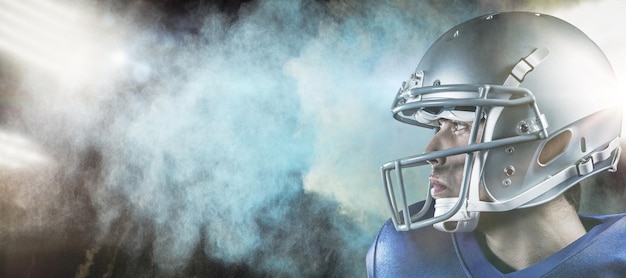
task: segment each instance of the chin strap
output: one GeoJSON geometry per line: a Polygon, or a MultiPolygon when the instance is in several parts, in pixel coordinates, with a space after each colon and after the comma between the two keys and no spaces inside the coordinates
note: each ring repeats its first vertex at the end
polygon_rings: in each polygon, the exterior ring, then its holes
{"type": "MultiPolygon", "coordinates": [[[[471,232],[476,228],[479,220],[480,212],[475,212],[467,211],[465,203],[464,207],[447,220],[433,224],[434,228],[440,231],[447,232],[471,232]]],[[[444,214],[451,210],[457,202],[458,198],[441,198],[435,200],[434,215],[436,217],[444,214]]]]}

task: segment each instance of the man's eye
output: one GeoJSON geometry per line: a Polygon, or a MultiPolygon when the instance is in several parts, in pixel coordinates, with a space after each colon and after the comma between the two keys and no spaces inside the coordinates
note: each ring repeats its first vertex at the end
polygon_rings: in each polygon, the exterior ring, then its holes
{"type": "Polygon", "coordinates": [[[454,122],[453,121],[452,126],[454,130],[454,131],[458,131],[465,130],[469,128],[468,124],[460,122],[454,122]]]}

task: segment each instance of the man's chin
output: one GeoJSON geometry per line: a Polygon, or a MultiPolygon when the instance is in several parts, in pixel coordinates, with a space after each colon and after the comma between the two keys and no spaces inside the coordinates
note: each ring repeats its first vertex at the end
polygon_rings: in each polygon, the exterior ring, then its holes
{"type": "Polygon", "coordinates": [[[442,190],[436,190],[433,188],[430,193],[433,199],[438,200],[436,199],[453,198],[458,198],[458,194],[456,194],[449,192],[450,191],[446,189],[442,190]]]}

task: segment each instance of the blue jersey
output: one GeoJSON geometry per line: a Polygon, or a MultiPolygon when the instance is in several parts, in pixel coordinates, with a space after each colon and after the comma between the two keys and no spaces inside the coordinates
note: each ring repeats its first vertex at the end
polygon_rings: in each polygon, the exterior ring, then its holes
{"type": "MultiPolygon", "coordinates": [[[[448,233],[437,231],[432,226],[406,232],[397,232],[390,220],[385,223],[370,248],[366,258],[368,277],[626,277],[626,213],[617,215],[580,215],[581,220],[587,230],[586,234],[571,244],[547,258],[524,269],[504,274],[491,263],[480,248],[480,233],[448,233]]],[[[430,216],[433,212],[431,207],[430,216]]]]}

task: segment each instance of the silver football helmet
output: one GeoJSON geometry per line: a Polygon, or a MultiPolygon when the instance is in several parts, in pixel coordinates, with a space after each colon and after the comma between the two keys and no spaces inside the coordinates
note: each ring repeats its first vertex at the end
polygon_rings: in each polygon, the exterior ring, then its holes
{"type": "Polygon", "coordinates": [[[437,121],[442,118],[460,121],[473,121],[468,146],[439,150],[384,163],[381,168],[384,184],[392,214],[391,218],[397,230],[402,231],[433,225],[439,230],[451,232],[472,231],[477,225],[480,212],[498,212],[540,205],[555,198],[580,181],[602,171],[615,170],[621,149],[619,142],[622,114],[615,88],[615,77],[611,66],[601,50],[582,32],[568,23],[548,15],[523,12],[506,12],[478,17],[461,24],[444,33],[426,52],[408,81],[404,82],[393,101],[392,112],[395,119],[415,126],[438,129],[437,121]],[[408,186],[402,172],[410,167],[429,166],[428,161],[465,153],[464,171],[458,198],[434,199],[434,217],[427,214],[433,200],[428,193],[423,207],[408,209],[411,204],[407,199],[407,191],[416,189],[408,186]],[[568,142],[556,149],[548,143],[556,139],[568,142]],[[480,191],[490,200],[480,200],[480,191]]]}

